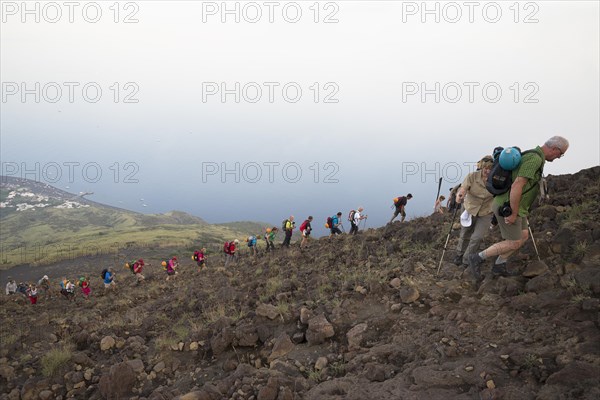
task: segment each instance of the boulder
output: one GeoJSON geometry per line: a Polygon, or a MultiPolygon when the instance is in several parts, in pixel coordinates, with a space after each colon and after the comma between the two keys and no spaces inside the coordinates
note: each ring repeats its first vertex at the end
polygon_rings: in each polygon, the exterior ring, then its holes
{"type": "Polygon", "coordinates": [[[259,316],[268,318],[272,320],[278,317],[279,313],[278,309],[274,306],[270,304],[260,304],[257,308],[255,313],[259,316]]]}
{"type": "Polygon", "coordinates": [[[116,343],[115,339],[110,336],[106,336],[101,340],[100,345],[101,352],[102,351],[106,351],[112,349],[114,346],[115,348],[116,343]]]}
{"type": "Polygon", "coordinates": [[[408,287],[400,290],[400,296],[403,303],[412,303],[416,301],[420,297],[420,293],[419,292],[416,288],[412,287],[408,287]]]}
{"type": "Polygon", "coordinates": [[[536,260],[531,262],[530,262],[525,269],[522,274],[525,277],[532,278],[537,276],[542,275],[549,271],[547,264],[542,261],[536,260]]]}
{"type": "Polygon", "coordinates": [[[136,376],[132,367],[127,362],[123,362],[118,364],[111,366],[109,372],[101,377],[99,383],[100,393],[106,398],[125,398],[129,397],[136,382],[136,376]]]}
{"type": "Polygon", "coordinates": [[[311,345],[315,345],[323,343],[326,339],[335,335],[334,329],[332,325],[326,318],[323,314],[317,316],[310,319],[308,323],[308,329],[306,333],[306,338],[310,346],[311,345]]]}
{"type": "Polygon", "coordinates": [[[361,348],[361,343],[364,337],[364,334],[369,326],[365,323],[358,324],[348,331],[348,333],[346,334],[348,342],[348,347],[350,351],[357,350],[361,348]]]}
{"type": "Polygon", "coordinates": [[[282,357],[287,354],[294,349],[294,345],[289,336],[284,333],[278,337],[275,341],[272,351],[268,359],[270,362],[278,358],[282,357]]]}

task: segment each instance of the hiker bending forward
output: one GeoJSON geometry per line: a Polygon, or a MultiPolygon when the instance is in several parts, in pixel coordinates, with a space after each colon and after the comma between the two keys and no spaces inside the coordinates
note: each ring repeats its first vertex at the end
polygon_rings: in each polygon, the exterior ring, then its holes
{"type": "Polygon", "coordinates": [[[527,217],[532,205],[540,193],[539,183],[542,178],[545,161],[551,162],[563,156],[569,148],[569,143],[564,137],[554,136],[545,142],[543,146],[538,146],[532,151],[522,155],[521,163],[512,173],[512,185],[506,193],[496,196],[493,202],[492,209],[497,219],[501,234],[504,240],[493,245],[479,253],[472,254],[469,258],[469,268],[472,275],[478,282],[481,278],[480,273],[481,265],[485,259],[498,256],[492,268],[492,273],[496,275],[514,275],[507,270],[507,259],[528,240],[528,230],[527,217]],[[505,207],[507,204],[510,208],[505,207]]]}

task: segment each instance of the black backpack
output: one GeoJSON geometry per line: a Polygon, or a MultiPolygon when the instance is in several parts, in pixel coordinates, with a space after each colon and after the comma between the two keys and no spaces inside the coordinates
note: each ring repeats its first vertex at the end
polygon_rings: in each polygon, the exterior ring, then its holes
{"type": "Polygon", "coordinates": [[[356,210],[351,210],[349,213],[348,217],[348,221],[352,222],[354,221],[354,217],[356,212],[356,210]]]}
{"type": "Polygon", "coordinates": [[[106,277],[107,272],[108,274],[108,269],[103,269],[101,273],[101,278],[104,280],[106,277]]]}
{"type": "Polygon", "coordinates": [[[287,222],[290,220],[286,219],[282,222],[282,230],[284,230],[285,232],[286,228],[287,222]]]}
{"type": "MultiPolygon", "coordinates": [[[[501,167],[499,161],[500,155],[504,149],[503,147],[495,147],[493,154],[494,163],[488,177],[486,184],[486,188],[492,195],[497,196],[505,193],[509,191],[513,183],[512,174],[514,170],[507,170],[501,167]]],[[[528,150],[521,153],[518,147],[512,147],[519,151],[522,156],[529,153],[538,153],[534,150],[528,150]]],[[[524,194],[533,188],[536,185],[532,185],[524,194]]]]}

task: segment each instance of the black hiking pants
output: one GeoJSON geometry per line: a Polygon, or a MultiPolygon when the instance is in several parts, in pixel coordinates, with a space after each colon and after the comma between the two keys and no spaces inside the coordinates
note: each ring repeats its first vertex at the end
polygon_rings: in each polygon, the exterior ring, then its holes
{"type": "Polygon", "coordinates": [[[290,242],[292,237],[292,231],[290,230],[285,232],[285,238],[282,244],[282,246],[288,247],[290,246],[290,242]]]}
{"type": "Polygon", "coordinates": [[[351,228],[349,234],[353,234],[356,235],[358,231],[358,225],[353,221],[351,221],[351,228]]]}

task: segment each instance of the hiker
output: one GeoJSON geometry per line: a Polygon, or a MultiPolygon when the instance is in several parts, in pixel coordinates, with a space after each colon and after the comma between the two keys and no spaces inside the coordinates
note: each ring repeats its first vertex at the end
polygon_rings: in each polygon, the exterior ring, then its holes
{"type": "Polygon", "coordinates": [[[225,242],[224,246],[225,260],[225,267],[227,267],[230,262],[235,262],[236,247],[239,243],[238,239],[233,240],[235,241],[225,242]]]}
{"type": "Polygon", "coordinates": [[[14,279],[10,279],[10,277],[6,285],[5,291],[6,295],[12,295],[16,293],[17,289],[17,285],[14,279]]]}
{"type": "Polygon", "coordinates": [[[169,260],[162,263],[167,274],[166,281],[168,281],[171,277],[175,277],[178,273],[176,270],[179,266],[178,262],[177,257],[174,256],[169,260]]]}
{"type": "Polygon", "coordinates": [[[311,223],[314,217],[310,216],[300,225],[300,230],[302,234],[302,240],[299,248],[303,249],[307,245],[311,231],[312,231],[311,223]]]}
{"type": "Polygon", "coordinates": [[[17,286],[16,293],[26,296],[28,285],[23,282],[19,282],[19,283],[17,286]]]}
{"type": "Polygon", "coordinates": [[[349,214],[349,218],[348,218],[351,223],[351,228],[349,234],[357,235],[358,231],[358,226],[361,220],[365,219],[368,217],[366,215],[362,217],[361,213],[364,209],[360,207],[359,206],[357,210],[351,210],[349,214]]]}
{"type": "Polygon", "coordinates": [[[201,269],[202,269],[206,267],[206,255],[205,257],[206,249],[204,248],[203,247],[200,251],[196,250],[193,255],[192,258],[195,262],[196,260],[197,266],[201,269]]]}
{"type": "Polygon", "coordinates": [[[257,243],[258,237],[253,235],[251,235],[246,239],[247,245],[249,248],[251,255],[256,256],[257,254],[257,243]]]}
{"type": "Polygon", "coordinates": [[[492,156],[484,156],[479,163],[480,167],[479,170],[469,173],[464,180],[456,194],[456,201],[459,205],[463,204],[464,211],[461,217],[461,227],[459,240],[456,249],[457,255],[452,262],[458,266],[468,266],[468,260],[470,255],[479,251],[479,247],[489,227],[492,220],[492,208],[493,196],[486,188],[486,183],[491,169],[493,165],[493,160],[492,156]]]}
{"type": "Polygon", "coordinates": [[[457,209],[460,210],[461,204],[456,201],[456,196],[461,186],[461,184],[457,185],[457,186],[450,188],[450,192],[446,207],[447,207],[448,211],[452,213],[453,212],[457,209]]]}
{"type": "Polygon", "coordinates": [[[116,285],[115,281],[114,280],[115,274],[112,267],[109,267],[109,268],[103,271],[103,277],[105,291],[108,289],[114,289],[116,285]]]}
{"type": "Polygon", "coordinates": [[[497,219],[503,241],[496,243],[479,253],[471,254],[468,260],[470,273],[477,281],[481,280],[480,268],[485,259],[498,256],[492,267],[492,274],[506,276],[515,275],[507,270],[507,259],[528,240],[528,228],[527,217],[532,205],[540,193],[539,184],[542,178],[545,161],[552,162],[556,159],[561,158],[569,148],[569,142],[564,138],[556,135],[547,140],[542,146],[538,146],[532,151],[523,153],[519,164],[512,172],[512,183],[508,191],[494,197],[492,209],[497,219]]]}
{"type": "Polygon", "coordinates": [[[52,293],[51,286],[48,275],[44,275],[38,282],[38,286],[40,289],[44,294],[44,300],[46,300],[52,297],[52,293]]]}
{"type": "Polygon", "coordinates": [[[70,301],[74,301],[75,297],[75,286],[69,279],[65,279],[65,280],[61,282],[62,290],[61,288],[61,293],[66,299],[70,301]]]}
{"type": "Polygon", "coordinates": [[[144,260],[140,258],[140,259],[131,263],[128,263],[133,274],[135,275],[136,279],[136,283],[138,284],[142,283],[145,279],[144,275],[142,274],[143,268],[145,265],[144,260]]]}
{"type": "Polygon", "coordinates": [[[38,291],[36,285],[31,283],[27,289],[27,296],[29,299],[32,305],[35,305],[37,302],[38,295],[38,291]]]}
{"type": "Polygon", "coordinates": [[[398,215],[401,215],[401,222],[404,222],[406,215],[405,210],[408,200],[412,199],[412,195],[413,194],[409,193],[405,196],[401,196],[397,197],[394,199],[394,203],[395,211],[390,221],[389,222],[390,225],[398,215]]]}
{"type": "Polygon", "coordinates": [[[266,251],[269,252],[269,251],[273,251],[275,250],[274,243],[275,238],[277,230],[278,230],[276,226],[271,228],[266,228],[266,232],[265,235],[264,235],[267,247],[266,251]]]}
{"type": "Polygon", "coordinates": [[[444,209],[443,208],[442,203],[445,199],[445,196],[441,195],[436,201],[434,205],[434,214],[437,213],[443,214],[444,213],[444,209]]]}
{"type": "Polygon", "coordinates": [[[282,228],[284,230],[285,234],[285,238],[282,244],[282,247],[288,247],[289,249],[291,238],[292,238],[293,230],[295,227],[294,216],[292,215],[287,219],[283,221],[282,228]]]}
{"type": "Polygon", "coordinates": [[[83,276],[79,278],[79,283],[77,284],[81,287],[81,291],[83,296],[85,300],[89,300],[89,297],[91,293],[91,289],[89,279],[89,277],[83,277],[83,276]]]}
{"type": "Polygon", "coordinates": [[[330,230],[330,234],[329,236],[330,238],[335,235],[339,235],[343,233],[342,232],[339,227],[342,226],[342,212],[338,212],[337,214],[333,216],[328,219],[327,223],[329,226],[330,230]]]}

